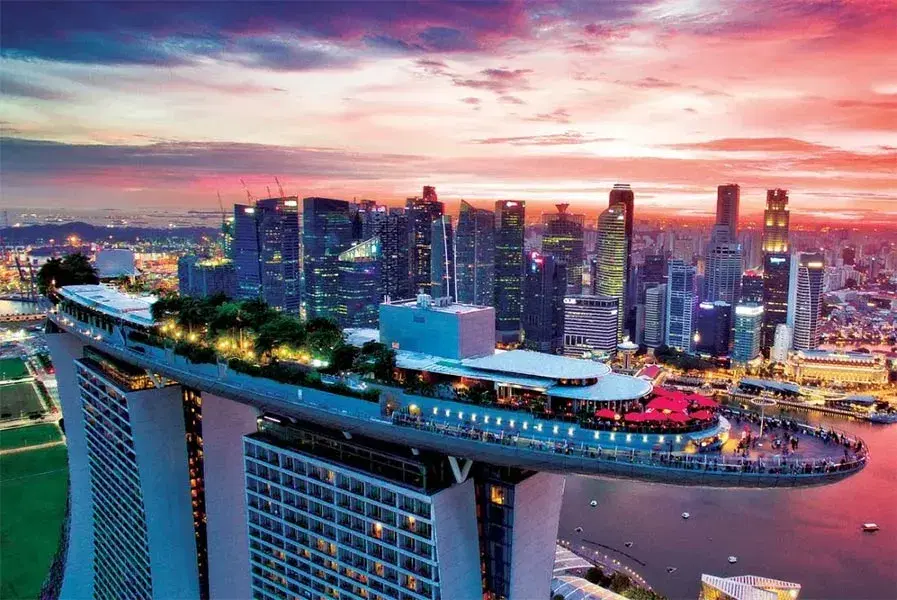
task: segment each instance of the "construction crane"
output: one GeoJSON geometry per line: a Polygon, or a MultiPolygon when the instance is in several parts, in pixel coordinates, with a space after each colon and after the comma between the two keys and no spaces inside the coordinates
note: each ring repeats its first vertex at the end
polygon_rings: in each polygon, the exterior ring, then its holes
{"type": "Polygon", "coordinates": [[[285,196],[283,188],[277,177],[275,176],[274,178],[278,188],[280,195],[281,200],[282,199],[286,197],[285,196]]]}
{"type": "Polygon", "coordinates": [[[217,191],[217,195],[218,205],[220,210],[222,223],[222,229],[226,223],[226,212],[224,208],[222,199],[221,198],[220,191],[217,191]]]}
{"type": "Polygon", "coordinates": [[[246,185],[244,180],[240,177],[240,181],[244,190],[245,191],[247,196],[247,200],[251,203],[253,202],[253,198],[251,193],[246,185]]]}
{"type": "Polygon", "coordinates": [[[37,301],[37,294],[35,282],[35,275],[32,264],[28,261],[28,274],[27,276],[21,263],[19,253],[14,253],[14,259],[19,275],[20,280],[23,284],[27,284],[29,287],[29,295],[32,300],[37,301]]]}

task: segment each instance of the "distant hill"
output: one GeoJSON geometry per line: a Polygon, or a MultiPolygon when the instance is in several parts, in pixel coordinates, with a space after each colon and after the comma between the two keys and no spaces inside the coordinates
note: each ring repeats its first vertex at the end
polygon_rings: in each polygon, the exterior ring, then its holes
{"type": "Polygon", "coordinates": [[[211,237],[216,236],[219,232],[218,228],[204,227],[158,228],[140,227],[115,227],[99,226],[81,222],[73,222],[61,224],[53,224],[0,228],[0,243],[17,245],[32,244],[46,244],[51,239],[61,242],[70,236],[74,235],[84,242],[97,242],[106,241],[129,242],[178,238],[198,241],[202,236],[211,237]]]}

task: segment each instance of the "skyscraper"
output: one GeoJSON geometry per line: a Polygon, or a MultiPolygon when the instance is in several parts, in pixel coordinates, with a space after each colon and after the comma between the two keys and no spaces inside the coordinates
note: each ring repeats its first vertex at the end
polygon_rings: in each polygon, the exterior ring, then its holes
{"type": "Polygon", "coordinates": [[[644,317],[644,326],[643,343],[650,348],[655,348],[665,344],[666,298],[667,284],[661,284],[645,290],[644,317]]]}
{"type": "Polygon", "coordinates": [[[787,360],[788,353],[792,346],[793,337],[793,333],[790,327],[783,323],[776,326],[774,337],[774,342],[770,354],[771,361],[783,363],[787,360]]]}
{"type": "Polygon", "coordinates": [[[715,236],[709,247],[705,272],[705,283],[706,289],[705,300],[712,302],[721,301],[734,305],[739,300],[743,267],[743,259],[741,246],[733,241],[720,241],[727,233],[723,226],[717,225],[715,229],[715,236]]]}
{"type": "Polygon", "coordinates": [[[737,241],[740,195],[740,187],[736,184],[727,184],[718,186],[716,216],[716,225],[726,228],[729,241],[733,242],[737,241]]]}
{"type": "Polygon", "coordinates": [[[749,303],[763,303],[763,277],[762,273],[752,270],[747,270],[742,275],[741,284],[740,303],[748,304],[749,303]]]}
{"type": "Polygon", "coordinates": [[[625,329],[631,332],[635,329],[634,308],[636,304],[636,298],[633,294],[633,285],[628,285],[629,279],[633,276],[632,253],[634,214],[634,194],[629,184],[615,184],[609,195],[609,208],[613,206],[625,206],[625,227],[626,241],[625,264],[624,272],[627,278],[624,288],[624,296],[621,300],[621,309],[622,318],[621,335],[625,329]]]}
{"type": "Polygon", "coordinates": [[[596,257],[596,272],[592,289],[594,294],[618,298],[618,341],[622,339],[624,320],[626,309],[626,296],[629,258],[627,254],[629,243],[626,232],[626,204],[620,203],[612,205],[600,214],[598,221],[598,237],[596,257]]]}
{"type": "Polygon", "coordinates": [[[544,229],[542,243],[542,254],[554,256],[555,260],[565,262],[567,270],[567,280],[569,291],[574,294],[579,294],[582,290],[582,282],[584,251],[583,246],[584,216],[580,214],[572,214],[567,212],[569,204],[556,204],[557,213],[544,214],[542,220],[544,229]]]}
{"type": "Polygon", "coordinates": [[[429,293],[431,289],[431,246],[432,222],[444,214],[444,204],[438,201],[435,188],[431,186],[424,186],[422,198],[408,198],[406,202],[406,211],[408,219],[409,276],[413,294],[420,290],[429,293]]]}
{"type": "Polygon", "coordinates": [[[694,348],[696,352],[717,357],[727,356],[729,352],[730,335],[732,318],[731,311],[731,305],[723,301],[711,302],[704,301],[698,305],[696,317],[696,334],[694,338],[694,348]]]}
{"type": "Polygon", "coordinates": [[[667,259],[665,255],[661,253],[659,254],[649,254],[645,256],[643,267],[640,274],[644,290],[667,282],[667,259]]]}
{"type": "Polygon", "coordinates": [[[743,364],[751,361],[759,356],[760,346],[760,340],[762,328],[763,307],[756,303],[738,304],[735,309],[735,315],[734,338],[732,354],[732,361],[737,364],[743,364]]]}
{"type": "Polygon", "coordinates": [[[495,206],[495,218],[496,222],[495,235],[495,304],[497,341],[504,344],[514,344],[520,341],[521,329],[524,256],[525,204],[521,201],[496,201],[495,206]]]}
{"type": "Polygon", "coordinates": [[[523,317],[524,343],[525,348],[547,353],[555,354],[562,347],[564,328],[563,330],[564,298],[566,291],[566,265],[549,255],[544,255],[532,250],[528,255],[525,276],[523,317]]]}
{"type": "Polygon", "coordinates": [[[786,189],[767,190],[766,208],[764,214],[764,226],[762,243],[764,276],[763,296],[764,312],[764,327],[761,348],[769,348],[773,344],[777,325],[785,323],[787,318],[789,293],[790,261],[788,194],[786,189]]]}
{"type": "Polygon", "coordinates": [[[301,299],[300,285],[299,233],[298,201],[296,197],[260,199],[252,206],[239,204],[234,206],[234,226],[233,255],[236,278],[236,296],[245,299],[261,298],[274,308],[292,313],[298,313],[301,299]]]}
{"type": "Polygon", "coordinates": [[[574,295],[563,298],[564,313],[563,320],[563,355],[575,358],[608,358],[615,355],[618,343],[618,328],[619,298],[615,297],[591,295],[574,295]]]}
{"type": "Polygon", "coordinates": [[[431,255],[431,296],[436,297],[450,297],[457,300],[455,248],[454,230],[451,217],[443,215],[434,220],[431,225],[432,250],[431,255]]]}
{"type": "Polygon", "coordinates": [[[495,216],[492,211],[476,208],[462,199],[455,236],[455,252],[458,302],[483,306],[493,306],[495,291],[495,216]]]}
{"type": "Polygon", "coordinates": [[[825,269],[824,264],[824,255],[820,253],[797,253],[791,260],[787,322],[793,333],[793,349],[798,350],[815,349],[819,344],[819,323],[821,311],[825,269]]]}
{"type": "Polygon", "coordinates": [[[382,244],[383,263],[382,267],[383,285],[384,293],[394,299],[408,298],[413,296],[415,292],[411,287],[409,267],[408,224],[407,214],[403,208],[390,208],[382,230],[379,234],[382,244]]]}
{"type": "Polygon", "coordinates": [[[338,255],[339,264],[340,322],[343,327],[377,327],[379,306],[383,299],[382,256],[382,249],[379,237],[374,237],[354,245],[338,255]]]}
{"type": "Polygon", "coordinates": [[[233,261],[226,259],[200,258],[195,255],[185,255],[178,260],[178,290],[181,295],[196,297],[206,297],[221,293],[230,298],[235,297],[236,287],[236,276],[233,261]]]}
{"type": "Polygon", "coordinates": [[[352,239],[352,225],[349,215],[349,205],[347,201],[325,198],[311,197],[303,199],[303,239],[305,288],[304,301],[308,318],[327,317],[340,321],[341,315],[340,276],[339,255],[350,247],[352,239]]]}
{"type": "Polygon", "coordinates": [[[679,260],[671,260],[668,264],[668,273],[667,296],[665,325],[666,345],[673,348],[686,351],[691,350],[694,324],[694,313],[697,300],[695,285],[696,268],[679,260]]]}

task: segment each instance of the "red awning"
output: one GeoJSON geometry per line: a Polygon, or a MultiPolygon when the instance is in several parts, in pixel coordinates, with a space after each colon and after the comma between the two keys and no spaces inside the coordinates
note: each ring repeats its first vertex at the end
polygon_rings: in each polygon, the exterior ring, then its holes
{"type": "Polygon", "coordinates": [[[661,412],[649,412],[644,414],[643,421],[648,422],[659,422],[668,420],[668,415],[661,412]]]}
{"type": "Polygon", "coordinates": [[[691,413],[689,416],[694,419],[701,420],[709,420],[713,418],[713,415],[709,411],[703,410],[702,410],[691,413]]]}
{"type": "Polygon", "coordinates": [[[669,396],[660,396],[655,398],[648,402],[647,407],[649,409],[661,411],[667,410],[670,411],[683,411],[687,408],[688,403],[685,399],[681,399],[669,396]]]}
{"type": "Polygon", "coordinates": [[[691,394],[686,398],[690,401],[700,407],[709,408],[715,408],[719,406],[719,402],[716,401],[708,397],[698,394],[691,394]]]}
{"type": "Polygon", "coordinates": [[[601,409],[595,412],[595,417],[605,419],[615,419],[616,415],[615,411],[606,407],[605,409],[601,409]]]}
{"type": "Polygon", "coordinates": [[[632,412],[634,413],[627,413],[624,417],[625,421],[632,422],[642,422],[644,419],[644,414],[642,413],[632,412]]]}
{"type": "Polygon", "coordinates": [[[672,422],[677,423],[685,423],[690,420],[689,416],[684,413],[680,412],[674,412],[667,415],[668,419],[672,422]]]}

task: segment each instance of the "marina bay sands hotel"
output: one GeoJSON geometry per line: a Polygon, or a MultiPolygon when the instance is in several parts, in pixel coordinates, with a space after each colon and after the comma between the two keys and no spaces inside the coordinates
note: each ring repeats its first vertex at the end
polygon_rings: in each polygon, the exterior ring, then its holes
{"type": "Polygon", "coordinates": [[[156,329],[150,310],[152,299],[125,295],[111,288],[90,285],[62,288],[59,306],[50,314],[47,337],[57,375],[69,453],[70,511],[61,598],[205,598],[415,600],[548,599],[566,473],[623,478],[683,485],[763,487],[818,485],[841,479],[863,467],[865,455],[835,468],[796,464],[759,468],[685,451],[728,438],[730,423],[710,409],[681,415],[678,422],[623,424],[619,416],[656,395],[651,382],[613,372],[601,363],[519,350],[496,352],[493,309],[419,297],[380,305],[380,330],[347,331],[351,343],[378,340],[396,351],[396,370],[404,381],[427,381],[430,387],[380,384],[355,375],[321,376],[316,386],[298,386],[238,371],[223,363],[194,363],[166,347],[138,341],[156,329]],[[489,390],[491,401],[474,401],[459,391],[474,386],[489,390]],[[610,414],[606,422],[587,423],[561,414],[610,414]]]}

